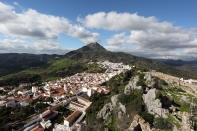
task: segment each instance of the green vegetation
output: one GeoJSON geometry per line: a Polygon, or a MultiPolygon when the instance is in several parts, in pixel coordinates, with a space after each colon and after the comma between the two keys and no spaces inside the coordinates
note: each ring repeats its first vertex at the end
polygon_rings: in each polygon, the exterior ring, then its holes
{"type": "Polygon", "coordinates": [[[173,127],[171,123],[165,119],[161,117],[158,117],[154,119],[154,123],[153,124],[155,128],[160,129],[172,129],[173,127]]]}
{"type": "Polygon", "coordinates": [[[171,115],[168,115],[168,116],[167,120],[175,125],[176,125],[176,127],[180,129],[181,127],[182,126],[178,123],[180,122],[176,122],[178,121],[171,115]]]}
{"type": "Polygon", "coordinates": [[[142,98],[143,92],[141,90],[135,89],[134,89],[130,95],[120,94],[118,98],[121,103],[126,106],[127,113],[130,114],[132,112],[134,112],[139,113],[143,111],[143,107],[144,103],[142,98]]]}
{"type": "Polygon", "coordinates": [[[65,107],[61,106],[56,109],[58,111],[58,115],[56,119],[55,118],[54,123],[62,124],[64,122],[64,118],[65,118],[71,114],[73,112],[65,107]]]}
{"type": "Polygon", "coordinates": [[[0,90],[0,95],[7,95],[7,92],[0,90]]]}
{"type": "MultiPolygon", "coordinates": [[[[104,85],[109,87],[111,91],[110,94],[106,95],[100,94],[95,94],[90,97],[90,101],[94,102],[92,104],[87,110],[86,116],[87,128],[86,130],[92,130],[96,129],[99,130],[103,130],[105,125],[106,126],[107,126],[108,127],[110,131],[118,131],[118,129],[116,126],[117,119],[115,115],[114,117],[114,113],[113,115],[112,113],[109,122],[106,124],[103,120],[97,119],[96,118],[96,114],[102,109],[105,104],[110,102],[111,100],[111,96],[116,95],[114,94],[122,93],[126,84],[128,83],[132,75],[135,74],[135,71],[128,71],[124,73],[122,73],[119,75],[114,77],[109,81],[103,84],[104,85]]],[[[136,93],[135,95],[137,95],[136,93]]]]}
{"type": "Polygon", "coordinates": [[[18,107],[10,108],[12,107],[5,108],[7,107],[1,107],[0,110],[0,130],[11,130],[13,128],[11,123],[15,122],[19,122],[23,120],[35,112],[33,107],[29,106],[25,106],[27,107],[18,107]]]}
{"type": "Polygon", "coordinates": [[[114,77],[109,80],[108,82],[104,83],[104,85],[109,87],[112,95],[115,94],[121,93],[123,92],[125,87],[128,83],[131,78],[135,73],[135,70],[131,70],[133,71],[128,71],[124,73],[121,73],[121,74],[114,77]]]}
{"type": "Polygon", "coordinates": [[[119,127],[118,129],[116,123],[117,123],[117,119],[115,115],[111,114],[111,116],[109,118],[111,119],[109,123],[107,125],[109,131],[120,131],[119,127]]]}
{"type": "Polygon", "coordinates": [[[155,88],[159,90],[162,90],[163,88],[163,86],[168,86],[168,82],[167,84],[166,81],[157,77],[154,77],[155,85],[154,83],[153,88],[155,88]]]}
{"type": "MultiPolygon", "coordinates": [[[[65,56],[51,55],[43,55],[21,54],[1,54],[0,57],[1,61],[0,66],[0,86],[5,85],[16,85],[21,82],[33,82],[53,80],[61,77],[70,75],[79,72],[83,71],[92,72],[103,72],[104,70],[97,67],[89,68],[86,65],[90,60],[95,61],[99,61],[108,60],[112,62],[122,62],[125,64],[136,65],[138,69],[141,69],[145,71],[150,70],[154,70],[169,74],[180,77],[187,78],[197,78],[197,76],[187,72],[176,69],[162,63],[148,59],[143,58],[134,56],[129,54],[118,52],[112,52],[108,51],[98,44],[96,43],[92,43],[77,50],[69,52],[65,56]]],[[[144,83],[139,83],[142,84],[144,83]]]]}
{"type": "Polygon", "coordinates": [[[87,127],[88,129],[92,129],[94,127],[95,123],[99,125],[102,125],[102,122],[101,121],[96,119],[96,114],[102,109],[104,105],[110,101],[110,97],[107,95],[108,96],[100,94],[95,93],[97,94],[92,95],[90,99],[93,102],[91,106],[87,109],[86,113],[86,117],[87,127]]]}
{"type": "Polygon", "coordinates": [[[96,64],[90,64],[86,67],[88,68],[86,72],[91,73],[103,73],[107,70],[105,69],[100,67],[96,64]]]}
{"type": "Polygon", "coordinates": [[[140,73],[139,76],[139,80],[136,85],[139,86],[145,87],[146,86],[144,76],[146,76],[142,73],[140,73]]]}
{"type": "Polygon", "coordinates": [[[0,86],[3,85],[16,85],[23,82],[31,82],[31,83],[35,82],[51,80],[56,79],[60,77],[63,77],[75,74],[86,70],[87,69],[85,65],[82,65],[82,64],[72,60],[68,59],[62,59],[60,60],[56,60],[48,63],[48,65],[50,66],[37,69],[33,69],[25,70],[21,72],[14,74],[8,75],[0,78],[0,86]]]}
{"type": "Polygon", "coordinates": [[[85,62],[92,60],[93,61],[99,61],[108,60],[112,62],[122,62],[125,64],[136,65],[136,67],[145,71],[150,70],[154,70],[168,74],[169,74],[180,77],[187,78],[197,78],[197,75],[192,73],[174,68],[161,62],[156,61],[140,57],[135,56],[128,54],[120,52],[112,52],[108,51],[101,46],[97,43],[92,43],[94,44],[90,44],[79,49],[74,51],[72,51],[66,54],[66,57],[71,59],[74,60],[85,62]]]}
{"type": "Polygon", "coordinates": [[[142,118],[152,126],[153,126],[154,119],[154,115],[151,114],[146,112],[141,112],[140,115],[142,118]]]}
{"type": "Polygon", "coordinates": [[[44,54],[40,55],[28,54],[23,54],[11,53],[9,54],[0,54],[0,61],[1,59],[0,66],[0,77],[3,76],[10,74],[16,73],[26,69],[31,69],[40,68],[46,66],[47,66],[48,61],[56,59],[57,57],[61,57],[62,56],[54,55],[48,55],[44,54]]]}

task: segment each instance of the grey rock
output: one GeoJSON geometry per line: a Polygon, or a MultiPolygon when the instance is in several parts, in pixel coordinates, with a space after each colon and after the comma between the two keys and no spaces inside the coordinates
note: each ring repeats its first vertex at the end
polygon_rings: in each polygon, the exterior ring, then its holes
{"type": "Polygon", "coordinates": [[[111,101],[114,108],[116,106],[118,101],[118,96],[120,95],[115,95],[111,97],[111,101]]]}
{"type": "Polygon", "coordinates": [[[148,88],[149,87],[153,87],[155,84],[155,80],[152,76],[151,73],[145,73],[144,79],[146,79],[147,83],[148,88]]]}
{"type": "Polygon", "coordinates": [[[129,82],[125,87],[124,93],[126,94],[130,94],[133,89],[142,89],[142,87],[141,86],[137,86],[137,82],[139,81],[139,76],[136,76],[130,81],[129,82]]]}
{"type": "Polygon", "coordinates": [[[146,79],[148,81],[152,81],[152,77],[151,73],[146,73],[144,77],[144,79],[146,79]]]}
{"type": "Polygon", "coordinates": [[[125,115],[126,113],[126,108],[124,104],[123,106],[123,104],[119,102],[119,108],[125,115]]]}
{"type": "Polygon", "coordinates": [[[182,121],[181,125],[182,127],[182,131],[193,131],[192,126],[190,120],[190,114],[187,112],[183,112],[182,115],[182,121]]]}
{"type": "Polygon", "coordinates": [[[135,129],[139,124],[140,126],[142,131],[153,131],[153,129],[151,129],[150,124],[146,122],[145,121],[141,116],[137,115],[136,115],[133,120],[131,124],[130,123],[130,127],[125,131],[135,131],[135,129]]]}
{"type": "Polygon", "coordinates": [[[118,113],[118,119],[121,119],[123,116],[123,114],[120,110],[118,113]]]}
{"type": "Polygon", "coordinates": [[[156,99],[156,90],[154,87],[152,90],[151,88],[148,92],[148,93],[143,95],[143,99],[147,109],[150,114],[158,116],[163,116],[161,117],[167,118],[167,117],[166,113],[170,113],[169,112],[167,109],[163,109],[162,106],[162,104],[159,99],[156,99]]]}
{"type": "Polygon", "coordinates": [[[181,98],[181,100],[187,103],[189,103],[189,101],[187,97],[188,96],[184,96],[184,94],[181,98]]]}
{"type": "Polygon", "coordinates": [[[99,111],[97,115],[97,119],[101,118],[105,120],[108,116],[109,114],[113,109],[113,107],[111,103],[107,103],[109,104],[105,104],[103,108],[99,111]]]}

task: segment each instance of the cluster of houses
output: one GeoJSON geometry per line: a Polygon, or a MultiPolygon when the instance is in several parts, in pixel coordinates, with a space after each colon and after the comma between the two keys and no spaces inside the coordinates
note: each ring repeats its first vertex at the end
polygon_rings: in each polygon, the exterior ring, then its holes
{"type": "Polygon", "coordinates": [[[31,94],[31,90],[28,90],[24,88],[31,86],[28,84],[22,84],[17,88],[13,89],[10,87],[0,87],[0,91],[5,93],[3,94],[1,94],[0,97],[0,107],[3,106],[10,107],[14,107],[18,105],[23,106],[28,106],[32,101],[31,94]]]}
{"type": "Polygon", "coordinates": [[[55,118],[58,114],[58,111],[56,111],[56,108],[60,106],[64,106],[64,107],[69,109],[73,111],[72,113],[65,118],[62,124],[56,124],[53,129],[53,131],[62,131],[60,130],[67,131],[72,131],[72,129],[76,128],[77,125],[78,126],[79,126],[78,122],[82,120],[84,118],[86,109],[93,103],[90,101],[80,96],[74,96],[74,97],[67,99],[63,101],[57,105],[51,107],[39,115],[38,118],[35,119],[26,124],[21,130],[28,131],[43,131],[50,128],[51,130],[52,123],[51,121],[55,119],[55,118]]]}
{"type": "Polygon", "coordinates": [[[95,93],[102,93],[106,94],[110,92],[107,86],[101,86],[101,84],[109,80],[113,77],[121,73],[132,69],[132,67],[128,65],[124,65],[123,63],[112,63],[108,61],[102,62],[96,62],[99,66],[106,69],[106,73],[78,73],[72,76],[67,77],[56,80],[42,83],[42,86],[33,86],[30,84],[21,84],[18,88],[0,87],[0,92],[6,92],[6,94],[0,94],[0,106],[12,107],[19,106],[28,106],[34,100],[39,98],[43,99],[50,98],[53,100],[47,104],[51,105],[45,112],[41,113],[39,117],[28,123],[24,125],[23,130],[30,131],[28,130],[37,131],[41,131],[50,128],[52,124],[50,120],[54,118],[58,115],[58,111],[55,109],[60,106],[64,106],[74,112],[64,119],[64,123],[55,126],[53,130],[56,131],[63,130],[61,129],[71,130],[75,128],[79,128],[78,121],[82,120],[85,115],[86,109],[91,105],[90,101],[80,96],[85,94],[88,97],[95,93]]]}

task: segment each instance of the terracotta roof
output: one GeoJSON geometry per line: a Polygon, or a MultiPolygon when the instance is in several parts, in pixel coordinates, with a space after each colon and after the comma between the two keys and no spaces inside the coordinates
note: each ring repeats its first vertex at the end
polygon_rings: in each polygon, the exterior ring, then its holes
{"type": "Polygon", "coordinates": [[[78,90],[72,88],[71,91],[74,93],[78,92],[78,90]]]}
{"type": "Polygon", "coordinates": [[[70,124],[70,122],[74,121],[74,119],[78,117],[81,113],[79,110],[74,111],[71,115],[70,115],[66,118],[64,119],[67,120],[70,124]]]}
{"type": "Polygon", "coordinates": [[[51,111],[49,114],[43,117],[43,120],[45,120],[49,118],[55,114],[57,112],[55,111],[51,111]]]}
{"type": "Polygon", "coordinates": [[[44,131],[44,128],[40,125],[37,126],[30,131],[44,131]]]}
{"type": "Polygon", "coordinates": [[[50,110],[47,110],[43,112],[42,115],[44,115],[46,113],[50,112],[50,110]]]}
{"type": "Polygon", "coordinates": [[[84,106],[75,102],[71,101],[70,104],[72,104],[81,108],[84,108],[84,106]]]}
{"type": "Polygon", "coordinates": [[[86,102],[90,102],[90,101],[80,96],[77,97],[80,99],[81,99],[86,102]]]}

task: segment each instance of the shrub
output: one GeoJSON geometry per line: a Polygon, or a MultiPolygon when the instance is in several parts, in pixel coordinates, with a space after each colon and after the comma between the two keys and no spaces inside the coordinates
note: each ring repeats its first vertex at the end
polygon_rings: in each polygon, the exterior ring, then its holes
{"type": "Polygon", "coordinates": [[[158,117],[154,119],[154,123],[153,124],[155,128],[160,129],[172,129],[172,124],[165,119],[161,117],[158,117]]]}
{"type": "Polygon", "coordinates": [[[144,75],[142,72],[139,76],[139,80],[136,85],[139,86],[145,87],[146,86],[145,82],[144,75]]]}
{"type": "Polygon", "coordinates": [[[147,122],[152,126],[153,126],[154,119],[154,115],[150,114],[146,112],[142,112],[141,114],[140,112],[140,116],[147,122]]]}
{"type": "Polygon", "coordinates": [[[121,94],[118,98],[120,102],[126,106],[127,113],[136,112],[137,112],[137,113],[142,111],[143,109],[143,105],[144,105],[142,97],[143,92],[142,91],[138,89],[134,89],[130,95],[121,94]]]}

